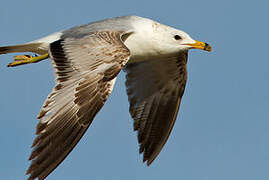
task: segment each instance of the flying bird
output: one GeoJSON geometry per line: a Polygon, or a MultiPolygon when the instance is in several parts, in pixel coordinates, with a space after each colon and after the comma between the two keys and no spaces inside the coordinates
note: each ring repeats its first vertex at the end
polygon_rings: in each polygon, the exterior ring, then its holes
{"type": "Polygon", "coordinates": [[[187,62],[188,50],[192,48],[211,51],[211,46],[206,43],[194,40],[185,32],[159,23],[150,19],[134,16],[123,16],[90,23],[52,34],[40,39],[23,44],[11,46],[0,47],[0,54],[24,52],[32,52],[40,56],[22,55],[15,56],[14,61],[7,66],[11,67],[38,62],[50,58],[54,69],[56,85],[45,101],[37,117],[39,121],[36,130],[37,135],[32,145],[33,150],[30,156],[31,164],[27,172],[30,180],[37,178],[41,180],[45,179],[65,158],[72,150],[89,127],[95,116],[105,103],[112,91],[117,76],[122,69],[126,72],[126,87],[130,106],[129,110],[134,122],[134,130],[138,132],[139,152],[143,154],[143,161],[150,165],[158,155],[166,142],[175,122],[187,80],[187,62]]]}

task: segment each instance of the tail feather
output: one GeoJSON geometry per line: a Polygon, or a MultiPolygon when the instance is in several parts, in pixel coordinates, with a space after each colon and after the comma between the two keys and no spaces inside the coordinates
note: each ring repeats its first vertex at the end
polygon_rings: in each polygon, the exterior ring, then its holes
{"type": "Polygon", "coordinates": [[[40,54],[40,52],[41,52],[39,48],[41,43],[28,43],[30,44],[25,44],[10,46],[6,46],[0,47],[0,54],[14,53],[21,52],[31,52],[35,53],[40,54]]]}

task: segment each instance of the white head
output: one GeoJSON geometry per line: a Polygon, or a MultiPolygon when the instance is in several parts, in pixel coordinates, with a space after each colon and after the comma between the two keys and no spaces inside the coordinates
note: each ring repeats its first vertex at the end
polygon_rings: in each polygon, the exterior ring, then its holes
{"type": "Polygon", "coordinates": [[[146,59],[154,58],[156,56],[161,57],[168,57],[177,56],[180,51],[184,51],[195,48],[196,49],[200,49],[208,51],[211,51],[211,47],[206,43],[194,40],[185,32],[159,23],[151,20],[143,18],[139,19],[134,25],[136,29],[135,33],[130,36],[126,41],[126,46],[130,49],[131,53],[135,59],[141,58],[146,59]]]}
{"type": "Polygon", "coordinates": [[[180,30],[167,26],[154,22],[153,24],[153,28],[152,39],[154,42],[156,49],[159,49],[160,53],[163,54],[176,54],[181,51],[185,51],[193,48],[198,49],[209,51],[211,51],[211,46],[210,46],[206,43],[194,40],[186,33],[184,31],[180,30]]]}

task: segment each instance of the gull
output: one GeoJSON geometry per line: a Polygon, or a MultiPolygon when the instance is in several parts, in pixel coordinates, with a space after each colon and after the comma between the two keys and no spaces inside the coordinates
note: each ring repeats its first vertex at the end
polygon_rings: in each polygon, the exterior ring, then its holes
{"type": "Polygon", "coordinates": [[[24,44],[0,47],[0,54],[24,52],[33,52],[40,56],[22,55],[15,56],[14,61],[7,66],[11,67],[38,62],[50,58],[55,74],[55,86],[45,101],[37,117],[39,121],[36,130],[36,137],[32,145],[33,150],[30,156],[31,164],[26,173],[29,174],[29,180],[38,179],[43,180],[61,163],[77,144],[91,124],[95,116],[101,109],[112,92],[117,76],[122,69],[126,72],[126,85],[128,98],[130,105],[129,111],[134,121],[134,131],[138,131],[139,153],[143,153],[143,161],[150,165],[158,155],[167,141],[175,122],[187,80],[187,58],[189,49],[198,49],[211,51],[211,46],[206,43],[194,40],[185,32],[159,23],[150,19],[137,16],[125,16],[121,17],[111,18],[79,26],[49,35],[43,38],[24,44]]]}

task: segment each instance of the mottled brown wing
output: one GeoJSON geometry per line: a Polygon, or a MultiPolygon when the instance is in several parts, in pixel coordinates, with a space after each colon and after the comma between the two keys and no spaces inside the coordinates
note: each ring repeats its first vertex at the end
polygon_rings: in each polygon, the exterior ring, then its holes
{"type": "Polygon", "coordinates": [[[94,117],[102,107],[109,96],[111,92],[117,75],[129,59],[130,53],[121,40],[121,36],[126,33],[121,32],[96,32],[80,38],[67,38],[53,42],[50,46],[50,55],[56,76],[56,86],[45,102],[38,116],[40,120],[36,132],[37,136],[33,143],[34,148],[29,159],[33,160],[27,172],[30,176],[29,179],[31,180],[36,178],[43,179],[49,175],[65,158],[71,151],[81,138],[90,125],[94,117]]]}
{"type": "Polygon", "coordinates": [[[160,152],[167,140],[175,122],[184,90],[187,78],[187,52],[183,52],[176,58],[161,60],[154,60],[143,62],[139,62],[131,64],[127,64],[124,70],[127,72],[126,79],[126,84],[128,97],[130,104],[130,113],[134,121],[134,130],[138,132],[138,141],[140,145],[139,153],[143,153],[143,162],[147,161],[147,165],[150,165],[160,152]]]}

